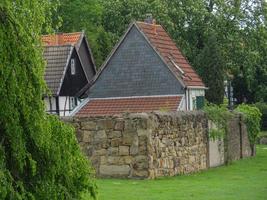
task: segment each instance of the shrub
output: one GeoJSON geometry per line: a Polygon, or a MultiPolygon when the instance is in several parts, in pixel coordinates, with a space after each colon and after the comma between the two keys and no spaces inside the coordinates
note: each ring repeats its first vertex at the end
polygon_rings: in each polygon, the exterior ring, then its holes
{"type": "Polygon", "coordinates": [[[256,103],[255,105],[260,111],[262,115],[261,122],[261,128],[262,130],[266,130],[267,132],[267,103],[259,102],[260,103],[256,103]]]}
{"type": "Polygon", "coordinates": [[[261,115],[262,115],[260,111],[257,107],[251,105],[241,104],[235,110],[244,114],[249,136],[249,139],[251,143],[251,145],[254,145],[256,142],[256,140],[260,132],[260,127],[261,115]]]}
{"type": "Polygon", "coordinates": [[[227,108],[223,105],[219,106],[220,105],[211,104],[209,104],[204,107],[204,111],[207,115],[208,119],[212,121],[215,125],[215,127],[210,129],[209,132],[209,136],[214,139],[219,138],[224,138],[226,134],[227,130],[227,123],[230,118],[231,118],[232,114],[233,113],[229,112],[227,108]]]}

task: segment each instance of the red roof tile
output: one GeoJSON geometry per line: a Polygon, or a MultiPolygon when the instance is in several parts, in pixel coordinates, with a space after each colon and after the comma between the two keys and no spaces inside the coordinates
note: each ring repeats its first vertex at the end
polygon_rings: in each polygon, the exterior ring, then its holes
{"type": "Polygon", "coordinates": [[[46,46],[50,46],[67,45],[76,45],[79,41],[81,37],[82,33],[83,32],[77,32],[75,33],[61,33],[50,35],[43,35],[42,37],[42,41],[45,47],[46,46]]]}
{"type": "Polygon", "coordinates": [[[203,87],[205,86],[201,79],[194,70],[187,60],[182,54],[178,47],[177,47],[175,43],[161,25],[151,24],[143,22],[136,22],[137,25],[157,51],[169,66],[173,72],[177,77],[181,77],[181,73],[179,69],[171,62],[174,62],[180,68],[185,72],[185,74],[182,78],[183,81],[186,86],[198,86],[203,87]]]}
{"type": "Polygon", "coordinates": [[[92,99],[78,111],[77,116],[90,116],[111,115],[125,113],[135,113],[148,112],[164,110],[169,111],[177,111],[181,101],[182,96],[153,96],[149,97],[144,97],[114,98],[92,99]]]}

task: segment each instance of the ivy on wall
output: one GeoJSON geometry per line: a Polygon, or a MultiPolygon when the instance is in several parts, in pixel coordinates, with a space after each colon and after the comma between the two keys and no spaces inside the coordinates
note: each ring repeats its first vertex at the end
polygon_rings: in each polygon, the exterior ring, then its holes
{"type": "Polygon", "coordinates": [[[261,117],[262,115],[259,109],[255,106],[248,105],[244,104],[241,104],[234,110],[243,114],[245,118],[245,123],[246,123],[249,136],[250,143],[253,145],[256,143],[256,140],[259,135],[261,126],[261,117]]]}
{"type": "Polygon", "coordinates": [[[227,123],[233,115],[232,113],[228,111],[228,110],[225,106],[221,105],[223,106],[213,104],[209,104],[204,107],[204,111],[206,114],[208,118],[213,124],[212,128],[211,126],[209,132],[209,137],[213,139],[224,138],[226,138],[225,137],[227,133],[227,123]]]}
{"type": "Polygon", "coordinates": [[[206,112],[208,119],[215,125],[210,128],[209,132],[209,136],[214,139],[221,138],[225,138],[225,137],[227,133],[227,125],[228,121],[232,118],[235,113],[240,113],[244,116],[246,127],[247,125],[248,134],[251,145],[254,145],[258,136],[260,132],[261,124],[261,117],[262,115],[260,111],[256,106],[243,104],[239,105],[234,111],[235,112],[231,112],[225,107],[227,106],[221,105],[222,106],[216,105],[211,104],[209,105],[205,105],[204,110],[205,114],[206,112]]]}

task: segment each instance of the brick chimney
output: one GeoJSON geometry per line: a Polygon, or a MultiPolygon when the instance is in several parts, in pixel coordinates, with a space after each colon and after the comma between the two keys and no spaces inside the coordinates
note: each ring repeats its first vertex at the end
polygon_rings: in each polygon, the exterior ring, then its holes
{"type": "Polygon", "coordinates": [[[62,45],[64,42],[63,34],[64,33],[60,32],[56,34],[56,44],[58,45],[62,45]]]}
{"type": "Polygon", "coordinates": [[[156,21],[155,18],[154,20],[152,14],[147,14],[147,16],[144,22],[149,24],[153,25],[153,30],[154,34],[158,35],[157,34],[157,30],[156,21]]]}
{"type": "Polygon", "coordinates": [[[143,21],[146,23],[153,24],[154,22],[154,20],[152,14],[147,14],[146,17],[147,18],[143,21]]]}

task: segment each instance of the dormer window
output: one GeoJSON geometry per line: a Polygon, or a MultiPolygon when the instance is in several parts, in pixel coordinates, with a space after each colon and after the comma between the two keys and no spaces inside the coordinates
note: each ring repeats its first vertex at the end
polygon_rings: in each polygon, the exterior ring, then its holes
{"type": "Polygon", "coordinates": [[[75,59],[71,59],[71,75],[75,75],[76,73],[75,63],[75,59]]]}

